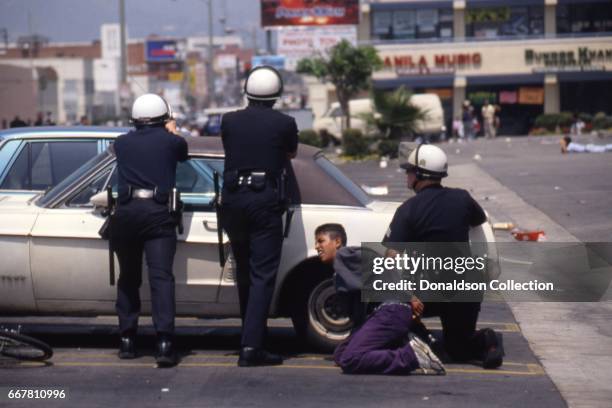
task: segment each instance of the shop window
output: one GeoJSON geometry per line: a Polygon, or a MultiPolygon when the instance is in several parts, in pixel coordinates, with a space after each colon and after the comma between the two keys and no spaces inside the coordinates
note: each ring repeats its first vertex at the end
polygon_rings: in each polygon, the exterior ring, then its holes
{"type": "Polygon", "coordinates": [[[557,32],[562,34],[573,33],[608,32],[612,32],[612,1],[606,2],[581,2],[574,4],[561,4],[557,6],[557,32]]]}
{"type": "Polygon", "coordinates": [[[542,35],[544,32],[544,10],[543,6],[507,6],[503,7],[493,7],[468,9],[466,13],[466,34],[468,37],[481,38],[495,38],[501,36],[521,36],[542,35]]]}
{"type": "Polygon", "coordinates": [[[416,39],[439,38],[451,38],[453,35],[453,14],[452,9],[400,9],[402,10],[382,11],[373,11],[372,16],[372,35],[373,39],[385,40],[386,39],[416,39]]]}

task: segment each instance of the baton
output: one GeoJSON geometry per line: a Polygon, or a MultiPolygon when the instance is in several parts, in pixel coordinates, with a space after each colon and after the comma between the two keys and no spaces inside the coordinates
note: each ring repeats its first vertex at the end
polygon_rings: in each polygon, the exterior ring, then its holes
{"type": "Polygon", "coordinates": [[[223,243],[223,234],[221,220],[220,198],[219,175],[218,171],[214,171],[213,175],[214,181],[214,192],[215,194],[213,204],[215,206],[215,210],[217,219],[217,230],[218,244],[219,262],[221,267],[223,268],[225,264],[225,257],[223,243]]]}
{"type": "Polygon", "coordinates": [[[106,189],[107,195],[108,215],[108,245],[109,267],[109,277],[110,285],[113,286],[115,285],[115,272],[114,257],[114,253],[112,245],[112,223],[111,219],[113,215],[114,211],[114,206],[115,202],[112,193],[112,186],[108,185],[106,189]]]}

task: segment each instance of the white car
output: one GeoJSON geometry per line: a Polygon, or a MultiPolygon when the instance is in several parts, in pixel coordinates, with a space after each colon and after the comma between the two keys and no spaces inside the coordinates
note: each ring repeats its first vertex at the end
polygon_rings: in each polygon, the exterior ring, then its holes
{"type": "MultiPolygon", "coordinates": [[[[116,288],[109,283],[108,243],[97,235],[104,221],[99,208],[90,203],[91,198],[116,181],[115,156],[109,150],[92,159],[51,190],[34,196],[16,195],[0,197],[0,315],[115,315],[116,288]]],[[[314,249],[314,230],[321,223],[340,222],[346,227],[350,246],[369,241],[380,242],[398,204],[372,200],[315,148],[300,144],[298,157],[292,161],[293,172],[291,189],[293,214],[288,237],[284,241],[281,262],[270,312],[272,317],[291,317],[297,332],[318,347],[329,349],[348,335],[352,323],[339,306],[331,279],[332,270],[319,262],[314,249]]],[[[222,268],[219,263],[217,220],[211,201],[214,197],[213,172],[223,173],[223,153],[221,140],[217,138],[188,138],[190,159],[177,168],[177,185],[185,202],[184,233],[180,235],[174,266],[176,285],[177,315],[182,316],[219,317],[239,317],[239,307],[232,259],[222,268]]],[[[141,292],[144,314],[150,313],[150,293],[145,270],[141,292]]],[[[492,232],[488,223],[479,232],[483,241],[493,241],[492,232]]],[[[224,235],[226,254],[230,248],[224,235]]]]}

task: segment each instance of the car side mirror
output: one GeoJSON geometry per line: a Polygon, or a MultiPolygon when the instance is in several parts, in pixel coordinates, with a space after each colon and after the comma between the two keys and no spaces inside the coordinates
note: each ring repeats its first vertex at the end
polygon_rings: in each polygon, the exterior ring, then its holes
{"type": "Polygon", "coordinates": [[[94,195],[90,198],[90,203],[94,205],[95,208],[106,208],[108,207],[108,203],[107,192],[104,190],[94,195]]]}

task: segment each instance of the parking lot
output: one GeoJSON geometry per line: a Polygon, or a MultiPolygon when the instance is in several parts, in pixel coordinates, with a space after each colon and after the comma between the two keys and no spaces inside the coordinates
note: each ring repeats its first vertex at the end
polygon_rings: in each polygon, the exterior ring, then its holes
{"type": "MultiPolygon", "coordinates": [[[[5,387],[66,389],[68,401],[13,401],[9,406],[74,406],[106,406],[110,405],[165,406],[415,406],[468,407],[475,406],[567,406],[602,406],[611,396],[609,367],[612,344],[609,329],[610,303],[585,304],[563,315],[552,317],[550,313],[565,311],[565,305],[533,304],[507,304],[503,302],[483,303],[479,326],[493,328],[503,334],[506,353],[504,365],[498,370],[484,370],[476,365],[447,365],[447,376],[344,376],[326,354],[321,354],[302,345],[296,337],[289,320],[270,320],[269,348],[281,352],[287,359],[284,366],[246,369],[236,367],[240,331],[238,320],[178,319],[178,339],[181,361],[178,367],[162,370],[155,368],[153,357],[154,336],[148,318],[138,342],[143,355],[132,361],[119,360],[116,355],[117,337],[114,317],[89,318],[0,317],[0,325],[11,326],[22,323],[22,331],[46,341],[54,347],[55,354],[48,364],[0,361],[0,384],[5,387]],[[582,337],[571,327],[593,330],[582,337]],[[559,332],[559,324],[563,324],[563,336],[559,332]]],[[[483,205],[494,221],[507,221],[528,227],[543,227],[552,241],[609,239],[610,207],[611,179],[604,174],[610,170],[610,156],[605,154],[561,157],[553,140],[525,139],[478,141],[472,144],[445,144],[451,163],[449,184],[468,188],[483,205]]],[[[384,200],[402,200],[410,195],[405,189],[403,176],[392,162],[387,169],[380,169],[375,161],[341,165],[342,169],[360,184],[389,186],[389,195],[384,200]]],[[[497,232],[498,241],[508,241],[509,233],[497,232]]],[[[427,321],[429,328],[439,330],[439,320],[427,321]]],[[[2,406],[8,403],[2,396],[2,406]]]]}

